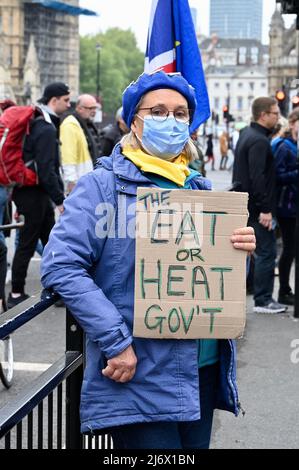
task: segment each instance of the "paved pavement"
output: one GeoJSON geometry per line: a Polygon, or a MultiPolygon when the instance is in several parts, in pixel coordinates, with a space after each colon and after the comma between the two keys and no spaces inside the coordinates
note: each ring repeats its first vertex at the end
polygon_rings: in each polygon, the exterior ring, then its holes
{"type": "MultiPolygon", "coordinates": [[[[298,424],[299,410],[298,392],[299,388],[299,363],[291,362],[292,342],[297,339],[297,349],[299,345],[299,322],[294,320],[292,308],[287,314],[267,315],[254,314],[252,310],[252,297],[247,297],[247,324],[244,338],[238,341],[238,379],[241,405],[246,411],[245,417],[235,418],[231,413],[216,411],[211,448],[253,449],[258,448],[299,448],[299,428],[298,424]]],[[[37,365],[52,363],[62,355],[65,349],[64,326],[64,309],[52,307],[13,335],[15,359],[19,366],[15,373],[14,386],[7,392],[0,383],[0,407],[18,393],[27,384],[40,374],[37,365]]],[[[219,190],[225,189],[230,185],[231,174],[226,171],[208,171],[207,176],[212,180],[214,189],[219,190]]],[[[34,293],[40,290],[38,254],[36,259],[31,262],[28,278],[28,293],[34,293]]],[[[299,350],[295,356],[299,360],[299,350]]],[[[216,157],[216,169],[219,166],[216,157]]]]}

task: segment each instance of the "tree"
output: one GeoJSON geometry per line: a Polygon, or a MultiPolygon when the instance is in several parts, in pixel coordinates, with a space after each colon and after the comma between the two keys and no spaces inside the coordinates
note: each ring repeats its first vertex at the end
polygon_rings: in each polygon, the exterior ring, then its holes
{"type": "Polygon", "coordinates": [[[122,93],[128,84],[137,78],[142,73],[144,66],[144,54],[138,49],[135,36],[133,32],[129,30],[122,30],[118,28],[109,28],[105,34],[100,33],[96,35],[88,35],[80,38],[80,92],[85,93],[96,94],[97,56],[96,45],[101,44],[100,55],[100,93],[104,112],[108,114],[114,114],[121,104],[122,93]]]}

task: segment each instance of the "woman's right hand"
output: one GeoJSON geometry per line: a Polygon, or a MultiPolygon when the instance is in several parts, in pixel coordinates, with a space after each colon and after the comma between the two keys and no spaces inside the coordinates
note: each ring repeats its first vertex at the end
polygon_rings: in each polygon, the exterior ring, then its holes
{"type": "Polygon", "coordinates": [[[130,381],[134,376],[136,371],[137,359],[133,349],[131,345],[118,355],[108,360],[105,369],[102,369],[102,374],[106,377],[118,382],[124,383],[130,381]]]}

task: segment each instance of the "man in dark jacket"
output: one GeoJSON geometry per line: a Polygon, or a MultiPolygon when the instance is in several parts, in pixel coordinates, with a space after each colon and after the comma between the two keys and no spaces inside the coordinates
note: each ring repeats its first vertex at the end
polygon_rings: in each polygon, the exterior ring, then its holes
{"type": "Polygon", "coordinates": [[[115,124],[110,124],[103,128],[100,133],[100,156],[108,156],[111,154],[114,147],[120,141],[123,136],[129,132],[129,130],[126,125],[122,117],[122,106],[117,111],[115,117],[115,124]]]}
{"type": "Polygon", "coordinates": [[[274,161],[269,138],[273,129],[277,124],[279,116],[279,108],[275,99],[264,97],[256,99],[253,103],[252,108],[253,121],[250,126],[242,130],[236,148],[233,175],[233,183],[236,190],[250,193],[248,206],[249,214],[248,225],[252,226],[255,230],[257,242],[254,279],[254,296],[255,304],[254,311],[258,313],[281,313],[285,311],[286,307],[274,301],[272,297],[274,284],[274,275],[276,252],[276,241],[274,232],[275,224],[276,195],[275,190],[276,182],[274,161]]]}
{"type": "Polygon", "coordinates": [[[37,242],[41,240],[44,247],[47,242],[50,232],[55,222],[53,204],[57,207],[61,214],[63,210],[64,193],[63,184],[60,174],[59,135],[60,115],[70,107],[70,91],[68,85],[61,82],[54,82],[46,87],[39,106],[43,113],[43,117],[36,118],[33,122],[29,134],[25,139],[23,157],[30,167],[36,171],[38,178],[37,186],[15,188],[13,192],[13,200],[16,205],[18,214],[23,214],[25,218],[25,225],[21,230],[18,244],[12,264],[12,290],[8,298],[8,308],[12,308],[29,297],[24,291],[26,276],[30,260],[34,253],[37,242]]]}

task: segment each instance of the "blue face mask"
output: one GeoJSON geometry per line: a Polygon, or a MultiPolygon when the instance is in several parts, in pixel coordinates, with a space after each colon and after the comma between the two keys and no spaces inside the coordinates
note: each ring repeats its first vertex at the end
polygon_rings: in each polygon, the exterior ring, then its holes
{"type": "Polygon", "coordinates": [[[176,121],[174,117],[169,117],[165,120],[161,120],[153,119],[152,116],[147,116],[143,118],[137,115],[141,119],[143,120],[144,124],[141,143],[144,148],[150,155],[158,157],[165,160],[171,160],[180,154],[182,151],[189,138],[189,127],[188,123],[176,121]]]}

